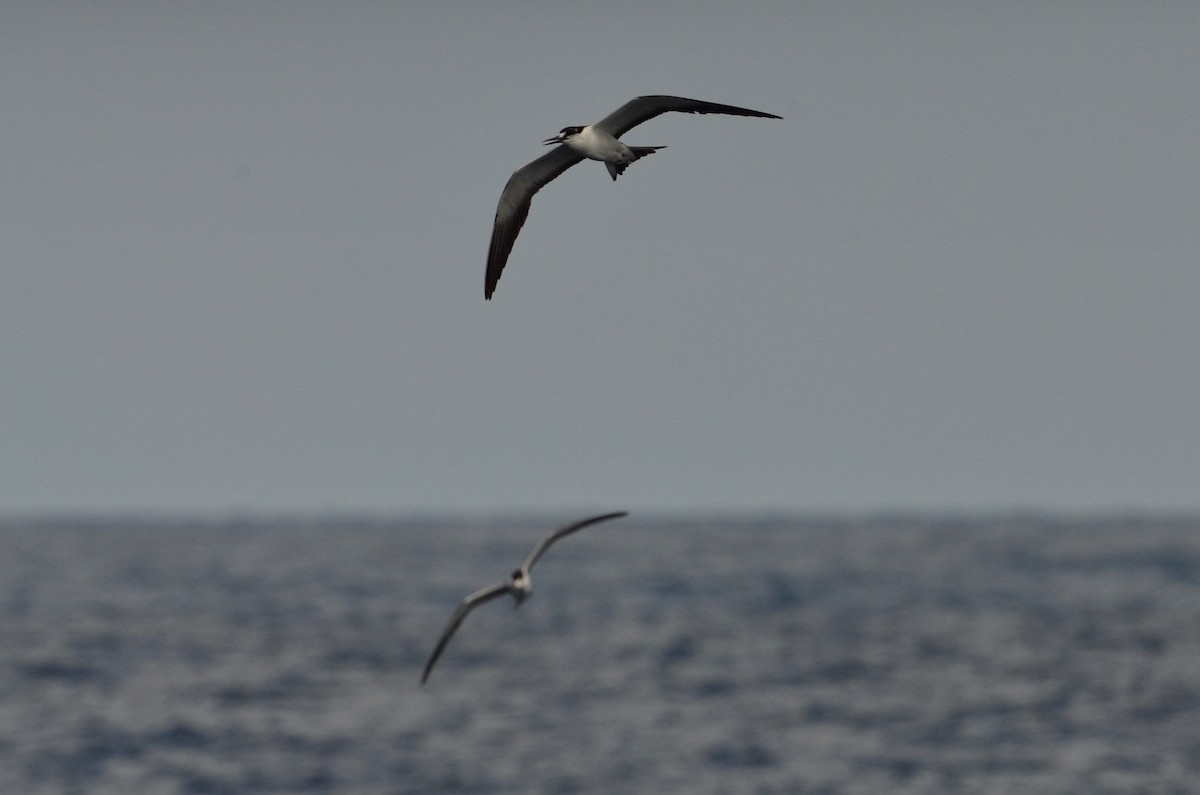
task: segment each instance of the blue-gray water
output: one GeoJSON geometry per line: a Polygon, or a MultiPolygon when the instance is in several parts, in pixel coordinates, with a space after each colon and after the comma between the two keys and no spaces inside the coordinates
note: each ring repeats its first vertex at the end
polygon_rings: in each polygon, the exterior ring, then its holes
{"type": "Polygon", "coordinates": [[[508,600],[485,605],[470,616],[424,688],[418,684],[423,663],[456,602],[469,592],[502,579],[545,531],[575,515],[540,521],[361,523],[329,521],[224,524],[13,522],[0,528],[0,793],[612,793],[1138,793],[1196,792],[1200,781],[1200,522],[1117,519],[1058,521],[1048,519],[699,522],[628,519],[592,527],[552,548],[535,571],[536,595],[517,612],[508,600]]]}

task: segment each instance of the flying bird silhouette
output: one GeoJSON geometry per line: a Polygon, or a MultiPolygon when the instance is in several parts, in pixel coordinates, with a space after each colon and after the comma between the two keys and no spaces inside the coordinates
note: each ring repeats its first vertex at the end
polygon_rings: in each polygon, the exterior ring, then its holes
{"type": "Polygon", "coordinates": [[[636,126],[666,112],[680,112],[700,114],[718,114],[779,119],[776,115],[738,107],[672,96],[652,95],[632,99],[603,119],[591,125],[565,127],[557,135],[545,140],[544,144],[562,144],[550,152],[516,170],[504,188],[497,208],[489,250],[485,280],[485,299],[491,299],[519,232],[527,217],[533,195],[570,167],[586,158],[603,162],[614,181],[631,164],[665,146],[629,147],[617,138],[636,126]]]}
{"type": "Polygon", "coordinates": [[[593,524],[626,516],[628,512],[616,512],[591,517],[556,529],[537,544],[519,569],[515,570],[506,581],[478,591],[466,597],[457,607],[446,626],[423,671],[421,685],[426,682],[432,669],[443,653],[450,640],[469,612],[475,607],[508,593],[514,598],[514,609],[519,607],[532,593],[531,569],[548,547],[561,538],[593,524]]]}

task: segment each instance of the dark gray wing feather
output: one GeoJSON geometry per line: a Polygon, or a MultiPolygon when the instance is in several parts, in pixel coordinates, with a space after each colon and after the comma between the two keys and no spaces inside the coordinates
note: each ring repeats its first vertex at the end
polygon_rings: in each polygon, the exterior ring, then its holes
{"type": "Polygon", "coordinates": [[[527,573],[533,566],[549,546],[561,538],[593,524],[626,516],[628,512],[615,512],[588,518],[560,528],[554,531],[535,546],[522,567],[527,573]]]}
{"type": "Polygon", "coordinates": [[[489,250],[485,280],[485,299],[491,298],[519,232],[527,217],[533,195],[568,168],[584,158],[565,145],[560,145],[544,155],[515,171],[504,188],[497,208],[489,250]]]}
{"type": "Polygon", "coordinates": [[[594,125],[615,137],[619,137],[634,127],[666,112],[680,112],[700,114],[718,114],[779,119],[783,117],[771,114],[739,107],[679,97],[661,95],[637,96],[594,125]]]}
{"type": "Polygon", "coordinates": [[[503,595],[510,590],[510,585],[506,582],[483,589],[468,596],[459,604],[446,626],[424,669],[420,683],[425,683],[432,669],[442,654],[448,643],[468,613],[477,605],[491,600],[503,595]]]}

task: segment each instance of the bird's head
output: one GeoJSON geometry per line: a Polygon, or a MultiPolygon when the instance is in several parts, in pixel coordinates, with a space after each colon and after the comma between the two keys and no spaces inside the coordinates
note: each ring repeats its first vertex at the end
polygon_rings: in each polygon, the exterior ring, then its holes
{"type": "Polygon", "coordinates": [[[584,127],[580,126],[570,126],[562,129],[556,136],[547,139],[542,143],[545,145],[565,143],[569,139],[581,133],[584,127]]]}
{"type": "Polygon", "coordinates": [[[514,609],[519,608],[522,603],[532,594],[532,585],[531,580],[527,573],[522,569],[516,569],[512,574],[510,578],[510,592],[514,600],[514,609]]]}

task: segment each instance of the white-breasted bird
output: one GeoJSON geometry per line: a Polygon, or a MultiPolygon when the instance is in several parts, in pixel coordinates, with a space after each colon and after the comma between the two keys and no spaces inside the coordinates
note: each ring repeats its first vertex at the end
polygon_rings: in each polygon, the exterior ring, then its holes
{"type": "Polygon", "coordinates": [[[615,512],[591,517],[556,529],[537,544],[519,569],[515,570],[505,582],[480,590],[466,597],[457,607],[443,631],[423,671],[421,683],[426,683],[432,669],[443,653],[450,640],[468,613],[476,606],[506,594],[511,594],[516,609],[533,593],[530,570],[549,546],[561,538],[593,524],[626,516],[628,512],[615,512]]]}
{"type": "Polygon", "coordinates": [[[601,120],[591,125],[566,127],[542,143],[562,145],[515,171],[504,188],[497,208],[489,250],[485,280],[485,298],[490,300],[521,228],[527,217],[533,195],[568,168],[586,158],[603,162],[614,181],[631,163],[665,146],[630,147],[618,140],[621,135],[636,126],[666,112],[731,115],[780,119],[777,115],[738,107],[673,96],[653,95],[634,98],[601,120]]]}

